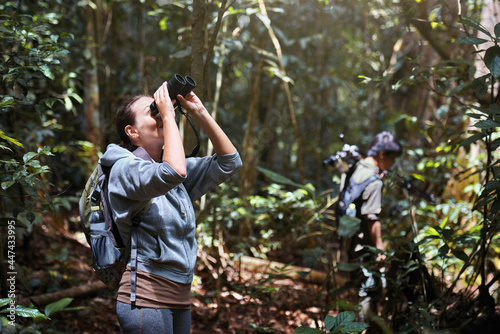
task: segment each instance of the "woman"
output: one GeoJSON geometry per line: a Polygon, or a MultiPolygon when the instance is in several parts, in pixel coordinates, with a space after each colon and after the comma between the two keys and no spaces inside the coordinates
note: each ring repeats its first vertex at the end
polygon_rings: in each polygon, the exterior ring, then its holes
{"type": "Polygon", "coordinates": [[[194,118],[205,132],[213,145],[215,153],[212,157],[186,158],[179,131],[175,119],[174,108],[169,96],[166,82],[154,94],[154,98],[143,96],[134,97],[120,108],[117,114],[117,130],[123,143],[119,146],[111,143],[99,161],[106,166],[112,166],[109,178],[108,195],[114,218],[119,228],[122,239],[131,249],[131,258],[120,282],[117,297],[117,316],[124,333],[191,333],[190,291],[197,250],[195,216],[192,203],[212,188],[225,181],[241,168],[241,158],[228,137],[209,114],[198,97],[192,92],[185,97],[177,96],[179,102],[185,111],[194,118]],[[151,116],[150,105],[154,100],[159,111],[157,116],[151,116]],[[136,224],[132,223],[134,217],[144,217],[136,224]],[[146,207],[150,208],[139,214],[146,207]]]}

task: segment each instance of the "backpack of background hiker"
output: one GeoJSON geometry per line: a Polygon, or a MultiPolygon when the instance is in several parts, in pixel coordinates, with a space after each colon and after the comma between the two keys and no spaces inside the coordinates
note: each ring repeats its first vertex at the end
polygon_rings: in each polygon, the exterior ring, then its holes
{"type": "MultiPolygon", "coordinates": [[[[130,249],[125,247],[117,226],[113,219],[107,196],[108,188],[108,180],[111,167],[109,167],[98,164],[90,176],[83,191],[79,205],[81,222],[83,230],[91,249],[93,268],[98,278],[110,287],[117,288],[128,261],[130,253],[130,249]]],[[[149,201],[145,208],[139,212],[133,220],[136,225],[144,218],[145,214],[149,211],[152,201],[149,201]]]]}
{"type": "Polygon", "coordinates": [[[351,167],[346,176],[346,183],[339,195],[335,213],[338,220],[339,219],[347,214],[360,217],[360,210],[356,210],[359,205],[359,200],[363,192],[368,185],[374,181],[381,178],[378,174],[374,174],[361,183],[356,183],[352,181],[352,176],[357,165],[351,167]],[[347,212],[350,208],[350,204],[353,203],[356,205],[354,208],[351,206],[351,211],[353,208],[356,212],[347,212]]]}

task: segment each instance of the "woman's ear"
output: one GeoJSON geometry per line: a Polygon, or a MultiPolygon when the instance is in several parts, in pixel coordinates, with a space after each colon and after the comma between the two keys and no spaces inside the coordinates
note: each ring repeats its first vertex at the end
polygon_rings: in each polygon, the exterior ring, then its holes
{"type": "Polygon", "coordinates": [[[131,139],[131,142],[139,137],[139,135],[136,128],[130,125],[127,125],[124,130],[126,135],[131,139]]]}

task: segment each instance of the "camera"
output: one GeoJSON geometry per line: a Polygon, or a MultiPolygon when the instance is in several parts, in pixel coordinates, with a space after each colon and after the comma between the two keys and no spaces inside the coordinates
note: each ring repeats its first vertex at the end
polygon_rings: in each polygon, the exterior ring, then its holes
{"type": "MultiPolygon", "coordinates": [[[[177,95],[181,95],[184,97],[192,91],[196,86],[196,82],[192,77],[188,75],[184,77],[179,74],[175,74],[168,82],[168,89],[171,100],[176,100],[177,95]]],[[[155,102],[153,101],[150,106],[151,115],[156,116],[159,112],[155,102]]]]}
{"type": "Polygon", "coordinates": [[[337,151],[335,155],[331,155],[323,161],[323,165],[334,167],[342,172],[346,172],[352,165],[363,158],[362,154],[359,151],[359,147],[355,145],[344,144],[341,151],[337,151]]]}

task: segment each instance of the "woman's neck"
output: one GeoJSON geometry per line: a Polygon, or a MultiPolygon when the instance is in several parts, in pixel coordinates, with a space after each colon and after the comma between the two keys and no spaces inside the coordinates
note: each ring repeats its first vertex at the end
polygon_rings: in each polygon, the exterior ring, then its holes
{"type": "Polygon", "coordinates": [[[377,160],[373,157],[366,157],[364,160],[369,163],[373,165],[378,167],[378,165],[379,165],[377,160]]]}
{"type": "Polygon", "coordinates": [[[151,145],[138,145],[143,148],[155,162],[161,162],[162,160],[162,147],[159,147],[151,145]]]}

